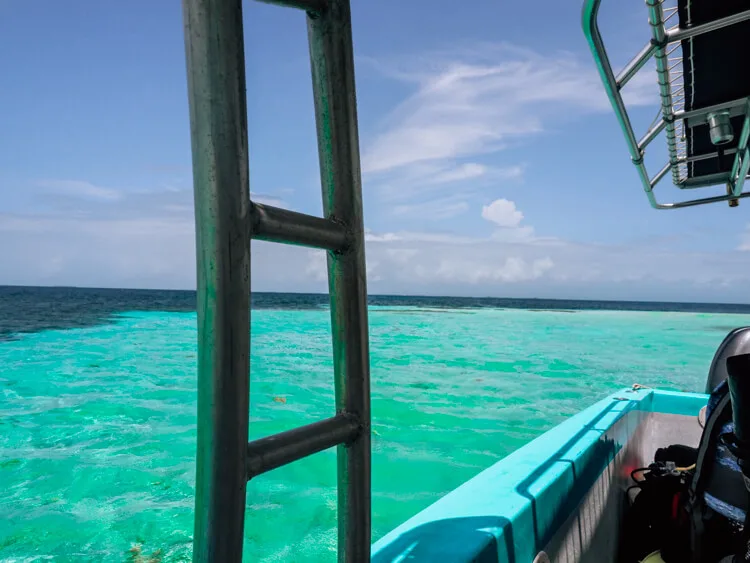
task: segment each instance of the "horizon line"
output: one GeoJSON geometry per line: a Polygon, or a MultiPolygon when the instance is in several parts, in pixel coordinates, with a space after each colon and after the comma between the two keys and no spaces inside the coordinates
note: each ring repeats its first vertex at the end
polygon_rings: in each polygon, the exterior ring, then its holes
{"type": "MultiPolygon", "coordinates": [[[[591,299],[556,297],[501,297],[488,295],[484,296],[470,296],[435,294],[376,293],[368,293],[368,297],[426,298],[441,299],[509,300],[574,302],[589,303],[602,303],[661,304],[725,306],[750,306],[750,303],[713,302],[699,301],[671,301],[628,299],[591,299]]],[[[70,285],[30,285],[4,284],[0,283],[0,288],[49,289],[101,290],[149,292],[155,291],[196,293],[196,289],[141,288],[84,286],[70,285]]],[[[256,294],[329,296],[329,292],[285,291],[251,291],[251,295],[256,294]]]]}

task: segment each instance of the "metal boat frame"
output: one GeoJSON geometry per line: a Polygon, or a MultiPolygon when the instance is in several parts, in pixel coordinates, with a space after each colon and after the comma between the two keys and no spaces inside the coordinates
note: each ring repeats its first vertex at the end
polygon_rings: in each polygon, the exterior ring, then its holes
{"type": "Polygon", "coordinates": [[[275,0],[271,3],[306,10],[319,150],[324,219],[251,202],[249,195],[249,170],[242,0],[183,0],[193,163],[197,246],[198,384],[198,434],[194,544],[194,562],[241,562],[247,479],[330,447],[338,446],[338,560],[353,563],[369,560],[371,539],[370,392],[366,278],[360,166],[351,23],[349,0],[275,0]],[[335,415],[325,420],[248,443],[250,350],[250,239],[314,247],[327,250],[334,361],[335,415]]]}
{"type": "Polygon", "coordinates": [[[683,63],[679,52],[681,43],[699,35],[712,32],[750,19],[750,10],[745,11],[701,25],[684,28],[679,26],[667,27],[667,21],[677,13],[677,8],[669,8],[665,17],[664,0],[646,0],[648,19],[652,32],[652,38],[632,60],[616,76],[611,66],[598,25],[598,17],[601,0],[585,0],[582,15],[584,32],[606,91],[624,134],[632,161],[636,168],[651,206],[657,209],[672,209],[725,201],[734,207],[738,199],[750,196],[750,192],[742,192],[750,167],[750,148],[747,143],[750,136],[750,98],[731,100],[718,105],[687,111],[680,107],[684,102],[685,94],[680,71],[672,72],[683,63]],[[708,114],[728,109],[730,115],[745,115],[731,172],[691,178],[687,175],[686,164],[691,160],[716,158],[718,153],[688,156],[685,149],[684,136],[687,122],[705,122],[708,114]],[[636,138],[622,95],[623,88],[648,62],[651,57],[655,58],[661,101],[661,115],[640,140],[636,138]],[[669,203],[659,203],[654,194],[654,187],[670,172],[674,183],[679,189],[689,189],[726,184],[727,195],[694,199],[669,203]],[[648,174],[644,161],[645,149],[662,131],[666,132],[669,160],[653,177],[648,174]]]}

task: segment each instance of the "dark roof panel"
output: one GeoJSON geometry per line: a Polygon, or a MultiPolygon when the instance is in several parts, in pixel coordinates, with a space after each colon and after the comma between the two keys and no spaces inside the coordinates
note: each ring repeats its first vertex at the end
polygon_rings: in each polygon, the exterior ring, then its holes
{"type": "MultiPolygon", "coordinates": [[[[750,36],[750,21],[745,21],[682,41],[683,65],[685,89],[685,110],[690,111],[750,96],[750,67],[747,50],[750,36]]],[[[745,11],[750,7],[748,0],[678,0],[678,14],[681,28],[688,28],[745,11]]],[[[690,126],[686,122],[687,157],[717,152],[717,148],[711,142],[706,124],[690,126]]],[[[713,159],[691,162],[688,166],[688,176],[692,178],[720,172],[729,172],[732,166],[734,154],[713,159]]],[[[734,131],[734,141],[720,147],[724,150],[736,147],[743,124],[744,116],[735,116],[731,121],[734,131]]]]}

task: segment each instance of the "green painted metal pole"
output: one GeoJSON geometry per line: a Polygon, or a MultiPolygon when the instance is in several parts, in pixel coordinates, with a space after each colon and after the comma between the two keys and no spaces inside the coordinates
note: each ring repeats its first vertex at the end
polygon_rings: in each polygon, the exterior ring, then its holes
{"type": "Polygon", "coordinates": [[[308,27],[324,210],[326,218],[343,224],[350,234],[348,249],[341,252],[328,252],[329,288],[330,292],[337,413],[345,412],[358,420],[362,430],[351,444],[338,446],[338,520],[339,562],[360,563],[370,560],[371,526],[371,491],[370,383],[366,278],[361,180],[351,21],[349,0],[329,0],[326,9],[318,14],[308,14],[308,27]]]}
{"type": "Polygon", "coordinates": [[[197,257],[198,368],[198,433],[194,546],[193,560],[197,562],[233,563],[241,561],[245,505],[249,394],[249,322],[250,258],[248,157],[246,99],[241,0],[183,0],[194,180],[197,257]]]}

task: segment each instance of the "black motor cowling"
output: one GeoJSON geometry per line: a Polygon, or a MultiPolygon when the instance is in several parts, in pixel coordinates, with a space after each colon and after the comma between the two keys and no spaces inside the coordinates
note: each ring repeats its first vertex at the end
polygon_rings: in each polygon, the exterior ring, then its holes
{"type": "Polygon", "coordinates": [[[732,407],[733,435],[729,438],[732,450],[738,459],[739,464],[746,479],[750,477],[750,354],[742,354],[729,357],[726,363],[730,398],[732,407]]]}
{"type": "MultiPolygon", "coordinates": [[[[736,457],[744,478],[746,488],[750,495],[750,354],[741,354],[727,358],[726,365],[728,377],[727,378],[732,409],[733,433],[723,438],[725,443],[736,457]]],[[[750,562],[750,519],[747,515],[750,511],[746,515],[743,536],[742,546],[735,557],[735,562],[750,562]]]]}

